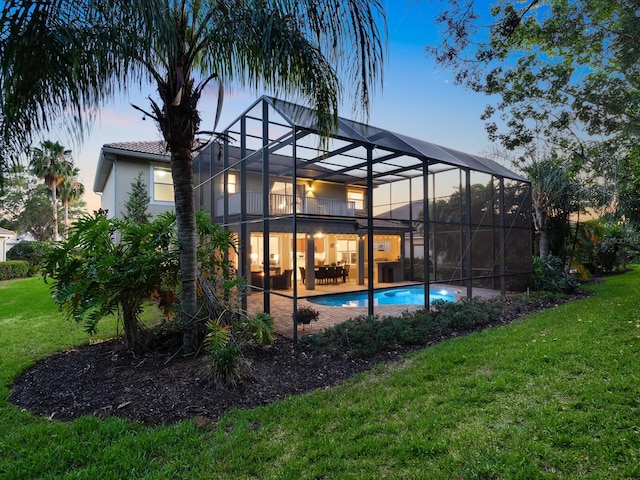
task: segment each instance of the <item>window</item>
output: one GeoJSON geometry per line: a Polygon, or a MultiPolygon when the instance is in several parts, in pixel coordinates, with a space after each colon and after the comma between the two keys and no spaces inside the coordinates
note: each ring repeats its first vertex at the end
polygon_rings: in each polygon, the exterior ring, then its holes
{"type": "Polygon", "coordinates": [[[347,201],[355,203],[355,210],[364,210],[364,192],[361,190],[348,190],[347,195],[347,201]]]}
{"type": "Polygon", "coordinates": [[[272,186],[271,189],[271,193],[276,194],[287,195],[291,195],[292,185],[289,183],[279,181],[275,181],[272,186]]]}
{"type": "Polygon", "coordinates": [[[153,191],[152,200],[155,202],[174,202],[174,195],[173,182],[171,170],[168,168],[153,166],[153,191]]]}
{"type": "Polygon", "coordinates": [[[344,239],[345,240],[336,240],[336,250],[337,258],[341,263],[350,264],[356,264],[356,259],[357,241],[344,239]]]}
{"type": "Polygon", "coordinates": [[[227,176],[227,192],[228,194],[232,194],[236,193],[236,190],[237,178],[236,174],[229,173],[227,176]]]}

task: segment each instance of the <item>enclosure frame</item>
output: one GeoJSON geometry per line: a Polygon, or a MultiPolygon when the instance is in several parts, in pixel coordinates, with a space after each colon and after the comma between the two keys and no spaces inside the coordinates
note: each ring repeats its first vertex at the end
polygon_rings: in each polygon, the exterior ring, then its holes
{"type": "Polygon", "coordinates": [[[222,134],[194,157],[196,203],[210,211],[213,220],[236,233],[239,248],[233,254],[239,276],[245,278],[249,287],[243,296],[243,306],[247,305],[247,295],[263,294],[262,311],[270,312],[272,295],[290,299],[294,338],[298,339],[297,304],[316,288],[318,268],[327,263],[340,264],[353,274],[353,286],[368,291],[368,316],[376,315],[374,293],[382,284],[423,285],[425,294],[425,307],[430,306],[429,287],[433,285],[456,285],[462,289],[464,297],[471,298],[477,289],[492,289],[504,295],[511,291],[524,291],[529,285],[532,271],[531,190],[528,180],[492,160],[339,117],[330,133],[320,133],[313,109],[263,95],[243,113],[222,134]],[[291,277],[290,286],[286,278],[278,285],[283,270],[291,277]]]}

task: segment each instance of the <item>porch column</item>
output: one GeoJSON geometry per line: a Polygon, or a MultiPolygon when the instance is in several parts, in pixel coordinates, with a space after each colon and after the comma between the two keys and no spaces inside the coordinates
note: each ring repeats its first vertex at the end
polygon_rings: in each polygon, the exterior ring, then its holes
{"type": "Polygon", "coordinates": [[[305,265],[306,275],[305,282],[305,286],[307,290],[315,290],[315,267],[314,263],[315,241],[313,234],[306,234],[306,246],[305,265]]]}
{"type": "Polygon", "coordinates": [[[358,232],[357,249],[357,285],[364,285],[365,281],[365,250],[364,235],[358,232]]]}

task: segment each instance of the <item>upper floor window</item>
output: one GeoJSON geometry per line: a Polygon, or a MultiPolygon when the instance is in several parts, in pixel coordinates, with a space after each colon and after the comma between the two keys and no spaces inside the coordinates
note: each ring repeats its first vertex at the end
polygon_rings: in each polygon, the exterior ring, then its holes
{"type": "Polygon", "coordinates": [[[172,174],[169,168],[154,166],[153,169],[153,190],[152,199],[156,202],[174,202],[174,192],[172,174]]]}
{"type": "Polygon", "coordinates": [[[237,175],[235,174],[229,173],[227,176],[227,192],[228,194],[232,194],[236,193],[237,175]]]}
{"type": "Polygon", "coordinates": [[[288,195],[292,195],[292,189],[293,187],[291,183],[284,182],[278,181],[274,181],[271,187],[271,193],[275,194],[288,195]]]}
{"type": "Polygon", "coordinates": [[[350,202],[354,202],[356,210],[364,210],[364,191],[360,190],[348,190],[347,195],[347,200],[350,202]]]}

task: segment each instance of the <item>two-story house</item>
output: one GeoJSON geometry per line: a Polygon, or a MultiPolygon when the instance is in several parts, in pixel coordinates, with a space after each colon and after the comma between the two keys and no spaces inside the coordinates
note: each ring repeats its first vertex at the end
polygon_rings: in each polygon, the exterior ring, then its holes
{"type": "MultiPolygon", "coordinates": [[[[237,234],[238,256],[233,256],[239,275],[247,279],[254,308],[270,312],[273,297],[288,302],[288,317],[295,322],[298,301],[322,293],[367,292],[367,314],[374,315],[378,308],[374,295],[380,287],[411,286],[424,287],[424,305],[429,305],[430,285],[456,285],[465,297],[473,297],[475,288],[490,289],[503,293],[527,288],[530,279],[532,243],[529,181],[491,160],[339,117],[335,130],[328,138],[319,135],[312,109],[268,97],[261,97],[224,131],[223,141],[213,141],[194,157],[196,203],[209,209],[214,220],[237,234]]],[[[103,200],[114,203],[104,190],[118,191],[103,170],[107,162],[113,162],[112,171],[125,156],[122,144],[105,145],[95,186],[103,185],[103,200]]],[[[153,195],[164,188],[157,182],[156,169],[164,168],[167,152],[143,152],[153,195]]]]}

